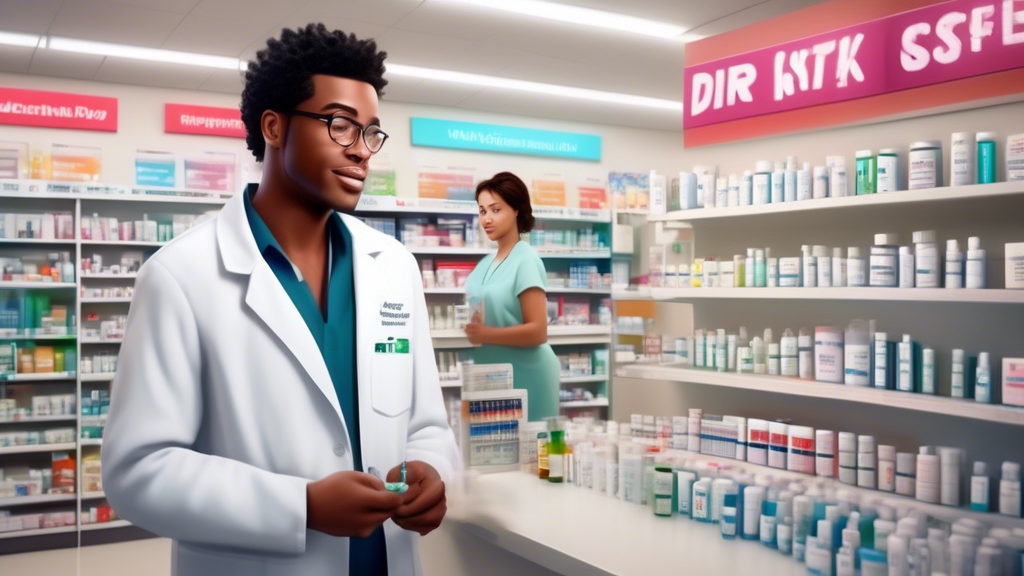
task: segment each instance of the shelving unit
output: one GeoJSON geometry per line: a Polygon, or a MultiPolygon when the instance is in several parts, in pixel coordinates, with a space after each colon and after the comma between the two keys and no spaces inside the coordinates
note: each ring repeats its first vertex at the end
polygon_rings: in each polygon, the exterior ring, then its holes
{"type": "Polygon", "coordinates": [[[984,289],[903,288],[856,287],[796,288],[650,288],[650,299],[662,301],[686,301],[702,299],[713,299],[822,300],[964,303],[1005,304],[1024,304],[1024,290],[984,289]]]}
{"type": "Polygon", "coordinates": [[[564,401],[560,402],[560,406],[565,409],[578,408],[607,407],[609,406],[609,400],[606,398],[597,398],[597,399],[586,401],[564,401]]]}
{"type": "MultiPolygon", "coordinates": [[[[476,202],[429,199],[368,196],[363,195],[357,208],[357,215],[374,218],[395,218],[423,216],[474,216],[478,214],[476,202]]],[[[541,206],[534,206],[533,213],[539,222],[560,223],[564,225],[607,225],[610,231],[611,211],[541,206]]],[[[574,327],[550,326],[548,330],[548,344],[559,347],[574,346],[607,346],[611,340],[609,327],[574,327]]],[[[495,248],[465,247],[433,247],[409,246],[409,251],[418,257],[438,258],[450,256],[472,261],[493,252],[495,248]]],[[[546,261],[585,260],[610,261],[610,250],[588,251],[574,251],[558,247],[534,246],[537,253],[546,261]]],[[[434,348],[439,351],[468,351],[475,347],[466,337],[463,330],[431,330],[434,348]]],[[[452,297],[464,296],[465,288],[424,288],[429,307],[435,298],[447,304],[452,304],[452,297]]],[[[586,289],[559,287],[546,290],[549,295],[610,296],[610,289],[586,289]]],[[[608,377],[564,382],[598,388],[607,395],[608,377]]],[[[454,394],[459,388],[458,383],[441,383],[447,394],[454,394]]],[[[549,269],[562,266],[562,264],[549,264],[549,269]]]]}
{"type": "Polygon", "coordinates": [[[600,374],[598,375],[566,377],[561,377],[559,381],[563,384],[576,384],[589,383],[604,382],[608,380],[609,376],[605,374],[600,374]]]}
{"type": "MultiPolygon", "coordinates": [[[[0,250],[30,250],[45,251],[48,247],[71,252],[76,269],[76,281],[69,283],[37,282],[0,282],[0,290],[51,291],[69,304],[69,312],[83,319],[82,306],[102,314],[127,308],[132,298],[81,298],[83,286],[124,286],[138,278],[136,273],[116,274],[91,272],[81,273],[81,257],[98,252],[116,256],[120,250],[143,251],[149,255],[166,242],[108,241],[80,239],[82,214],[126,214],[180,213],[197,214],[216,209],[230,198],[213,196],[200,191],[174,190],[171,196],[166,190],[92,184],[21,180],[0,180],[0,199],[16,199],[24,205],[49,209],[55,206],[61,211],[74,213],[75,240],[0,239],[0,250]]],[[[107,416],[78,416],[77,411],[73,416],[43,417],[0,422],[0,430],[20,425],[34,425],[53,422],[57,426],[75,426],[77,442],[38,446],[23,446],[0,448],[0,466],[9,458],[46,458],[45,453],[63,451],[73,453],[77,462],[81,463],[83,447],[96,452],[102,444],[102,439],[81,439],[81,426],[102,425],[107,416]]],[[[4,385],[35,385],[38,393],[48,393],[46,386],[73,384],[76,398],[81,399],[85,383],[93,388],[107,386],[114,380],[114,373],[82,374],[66,372],[58,374],[23,374],[11,379],[0,378],[0,394],[4,385]]],[[[122,339],[81,338],[82,321],[78,321],[78,333],[65,335],[0,333],[0,341],[33,341],[40,344],[66,342],[76,345],[78,358],[92,354],[93,346],[117,346],[122,339]]],[[[77,495],[48,495],[0,500],[0,508],[55,505],[54,510],[74,509],[80,519],[83,501],[105,498],[103,492],[77,495]]],[[[79,532],[77,526],[0,533],[0,539],[27,538],[79,532]]],[[[102,530],[132,526],[127,521],[120,520],[99,525],[81,525],[81,531],[102,530]]],[[[75,476],[81,478],[80,469],[75,476]]]]}
{"type": "Polygon", "coordinates": [[[618,367],[617,375],[622,377],[699,384],[825,399],[840,402],[855,402],[991,422],[1024,426],[1024,408],[979,403],[968,399],[960,399],[863,387],[859,387],[777,376],[732,373],[682,367],[673,365],[633,365],[618,367]]]}

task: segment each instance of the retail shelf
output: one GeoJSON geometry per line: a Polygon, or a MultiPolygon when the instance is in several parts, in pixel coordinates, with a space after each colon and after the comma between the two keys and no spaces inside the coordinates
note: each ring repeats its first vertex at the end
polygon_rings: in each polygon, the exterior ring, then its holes
{"type": "Polygon", "coordinates": [[[621,336],[642,337],[646,336],[646,333],[642,331],[626,330],[614,330],[613,334],[616,336],[621,336]]]}
{"type": "Polygon", "coordinates": [[[123,342],[123,338],[112,338],[108,339],[104,338],[83,338],[81,341],[82,344],[119,344],[123,342]]]}
{"type": "Polygon", "coordinates": [[[0,289],[30,289],[37,290],[50,289],[54,290],[59,289],[73,289],[77,288],[77,283],[39,282],[0,282],[0,289]]]}
{"type": "Polygon", "coordinates": [[[87,374],[83,373],[81,377],[82,382],[102,382],[111,381],[114,379],[115,373],[111,372],[112,373],[91,373],[87,374]]]}
{"type": "Polygon", "coordinates": [[[440,383],[441,388],[461,388],[462,384],[462,380],[455,380],[449,381],[441,380],[440,383]]]}
{"type": "Polygon", "coordinates": [[[613,300],[652,300],[651,289],[646,286],[642,286],[634,290],[626,289],[613,289],[612,294],[613,300]]]}
{"type": "Polygon", "coordinates": [[[0,238],[0,245],[8,244],[15,245],[72,245],[76,244],[76,240],[72,239],[14,239],[0,238]]]}
{"type": "Polygon", "coordinates": [[[81,531],[91,531],[129,527],[133,524],[127,520],[114,520],[112,521],[98,523],[84,524],[81,527],[81,531]]]}
{"type": "Polygon", "coordinates": [[[83,425],[87,425],[100,424],[104,423],[108,419],[108,415],[81,415],[81,421],[83,425]]]}
{"type": "Polygon", "coordinates": [[[63,527],[7,532],[0,532],[0,539],[4,539],[39,536],[55,534],[68,533],[76,532],[77,530],[76,526],[63,526],[63,527]]]}
{"type": "Polygon", "coordinates": [[[97,492],[86,492],[82,493],[81,497],[82,501],[87,500],[106,499],[105,491],[99,491],[97,492]]]}
{"type": "Polygon", "coordinates": [[[102,446],[103,440],[102,438],[81,438],[80,441],[81,446],[102,446]]]}
{"type": "MultiPolygon", "coordinates": [[[[598,344],[610,342],[610,326],[602,325],[591,325],[587,326],[548,326],[548,345],[598,344]]],[[[434,347],[446,349],[465,348],[471,348],[475,346],[467,340],[463,329],[452,329],[450,330],[432,330],[431,335],[434,341],[434,347]]]]}
{"type": "Polygon", "coordinates": [[[565,250],[563,251],[551,251],[537,250],[538,255],[543,259],[574,259],[578,260],[595,259],[608,259],[612,256],[610,250],[582,251],[565,250]]]}
{"type": "Polygon", "coordinates": [[[625,214],[623,215],[644,216],[649,216],[650,214],[648,209],[623,209],[619,210],[614,210],[613,213],[614,215],[625,214]]]}
{"type": "Polygon", "coordinates": [[[460,287],[458,288],[428,288],[424,289],[424,294],[454,294],[452,295],[465,294],[466,292],[464,287],[460,287]]]}
{"type": "MultiPolygon", "coordinates": [[[[388,197],[376,197],[363,195],[355,211],[361,215],[385,215],[393,213],[406,214],[464,215],[473,216],[478,214],[479,208],[475,201],[388,197]]],[[[611,215],[608,210],[562,207],[534,206],[533,215],[540,220],[573,221],[596,223],[610,223],[611,215]]]]}
{"type": "Polygon", "coordinates": [[[23,424],[30,424],[54,422],[73,421],[77,421],[77,416],[73,414],[71,415],[49,416],[37,416],[18,419],[0,419],[0,425],[23,424]]]}
{"type": "Polygon", "coordinates": [[[560,402],[560,408],[579,408],[602,407],[609,407],[609,400],[606,398],[597,398],[597,399],[586,401],[564,401],[560,402]]]}
{"type": "Polygon", "coordinates": [[[74,501],[78,497],[73,493],[71,494],[51,494],[4,498],[0,498],[0,509],[18,506],[26,506],[40,504],[46,504],[58,502],[74,501]]]}
{"type": "Polygon", "coordinates": [[[799,574],[806,571],[803,565],[758,542],[723,539],[718,525],[675,518],[661,518],[653,515],[650,507],[630,503],[594,490],[537,480],[537,476],[519,472],[482,475],[469,489],[475,498],[473,509],[459,519],[465,530],[479,535],[482,539],[558,574],[588,576],[619,574],[672,574],[681,572],[680,567],[699,566],[699,572],[707,574],[799,574]],[[622,551],[650,551],[632,553],[622,551]]]}
{"type": "Polygon", "coordinates": [[[37,340],[41,341],[48,340],[73,340],[78,337],[75,335],[53,335],[49,334],[45,335],[31,335],[20,332],[13,333],[0,330],[0,341],[23,340],[37,340]]]}
{"type": "Polygon", "coordinates": [[[406,248],[413,254],[432,255],[486,255],[491,253],[495,250],[491,248],[473,247],[433,247],[411,246],[406,248]]]}
{"type": "Polygon", "coordinates": [[[130,303],[133,299],[130,297],[117,297],[115,298],[83,298],[79,301],[84,304],[102,304],[125,303],[130,303]]]}
{"type": "Polygon", "coordinates": [[[786,377],[720,372],[681,367],[676,365],[631,365],[618,368],[616,375],[621,377],[672,381],[793,395],[837,401],[846,401],[885,406],[897,409],[917,411],[1006,424],[1024,426],[1024,408],[997,405],[983,404],[968,400],[919,394],[819,382],[786,377]]]}
{"type": "Polygon", "coordinates": [[[24,446],[0,447],[0,455],[32,453],[40,453],[62,451],[72,451],[76,449],[76,443],[60,443],[58,444],[32,445],[24,446]]]}
{"type": "Polygon", "coordinates": [[[946,187],[821,199],[760,205],[723,208],[703,208],[675,211],[648,217],[652,221],[677,221],[690,222],[797,213],[802,214],[813,211],[844,210],[884,205],[891,206],[941,202],[974,201],[1016,195],[1024,193],[1024,182],[1001,182],[997,183],[952,187],[946,187]]]}
{"type": "Polygon", "coordinates": [[[588,294],[610,296],[611,294],[610,289],[603,288],[599,289],[573,288],[563,287],[557,287],[553,288],[547,288],[545,293],[552,294],[588,294]]]}
{"type": "Polygon", "coordinates": [[[80,275],[82,279],[134,279],[137,277],[137,273],[123,274],[101,273],[84,273],[80,275]]]}
{"type": "Polygon", "coordinates": [[[167,242],[158,242],[107,240],[84,240],[80,243],[84,246],[109,246],[132,247],[163,247],[167,242]]]}
{"type": "Polygon", "coordinates": [[[560,378],[560,384],[579,384],[605,382],[609,379],[609,375],[590,375],[586,376],[564,377],[560,378]]]}
{"type": "Polygon", "coordinates": [[[150,188],[143,186],[125,186],[97,183],[51,181],[47,180],[9,179],[0,179],[0,197],[34,199],[50,199],[157,202],[200,204],[224,204],[229,198],[214,194],[209,191],[184,189],[150,188]]]}
{"type": "Polygon", "coordinates": [[[899,288],[860,287],[812,288],[798,287],[794,288],[650,288],[651,295],[654,300],[672,300],[685,301],[699,299],[743,299],[834,300],[879,301],[938,302],[1010,304],[1024,304],[1024,290],[988,289],[899,288]]]}
{"type": "Polygon", "coordinates": [[[75,372],[53,372],[49,373],[16,374],[12,375],[0,375],[0,382],[17,383],[47,381],[69,380],[73,381],[77,379],[75,372]]]}

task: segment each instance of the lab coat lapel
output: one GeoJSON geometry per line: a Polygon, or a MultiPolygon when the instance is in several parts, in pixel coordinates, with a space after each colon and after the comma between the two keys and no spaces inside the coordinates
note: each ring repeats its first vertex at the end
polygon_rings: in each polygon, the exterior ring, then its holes
{"type": "Polygon", "coordinates": [[[338,415],[339,420],[344,421],[330,375],[316,342],[298,311],[276,277],[259,252],[249,226],[242,197],[243,192],[230,200],[217,218],[217,236],[223,265],[228,272],[248,276],[248,284],[245,299],[246,304],[269,327],[300,363],[338,415]]]}

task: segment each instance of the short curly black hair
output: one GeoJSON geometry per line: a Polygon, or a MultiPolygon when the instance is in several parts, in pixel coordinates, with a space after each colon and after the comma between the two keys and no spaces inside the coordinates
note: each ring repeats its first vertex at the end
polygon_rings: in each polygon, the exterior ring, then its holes
{"type": "Polygon", "coordinates": [[[261,119],[264,111],[288,112],[314,95],[313,75],[321,74],[353,79],[368,83],[373,86],[380,98],[388,81],[384,79],[386,52],[379,51],[374,39],[360,40],[353,34],[347,34],[339,30],[329,31],[323,23],[311,23],[302,29],[283,29],[280,39],[272,38],[268,40],[267,47],[257,53],[255,60],[249,62],[241,99],[241,117],[246,129],[246,143],[258,162],[263,162],[266,144],[262,134],[261,119]]]}

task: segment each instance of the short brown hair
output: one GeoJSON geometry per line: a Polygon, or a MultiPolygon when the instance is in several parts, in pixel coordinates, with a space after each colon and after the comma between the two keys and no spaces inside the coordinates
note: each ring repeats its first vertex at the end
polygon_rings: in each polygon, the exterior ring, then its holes
{"type": "Polygon", "coordinates": [[[529,192],[524,182],[517,176],[509,172],[501,172],[486,180],[479,183],[476,189],[476,199],[483,191],[489,191],[498,195],[513,209],[517,211],[517,227],[519,233],[531,232],[535,224],[535,219],[533,215],[529,192]]]}

